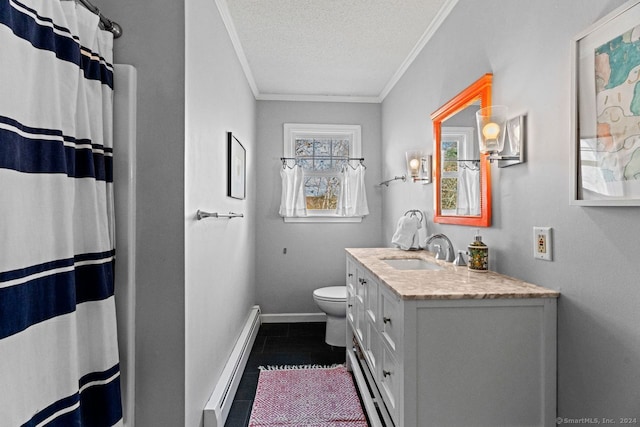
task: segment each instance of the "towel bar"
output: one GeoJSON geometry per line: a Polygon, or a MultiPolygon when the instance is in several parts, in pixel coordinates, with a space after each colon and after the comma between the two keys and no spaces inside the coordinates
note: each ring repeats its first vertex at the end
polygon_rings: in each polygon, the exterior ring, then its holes
{"type": "Polygon", "coordinates": [[[395,176],[394,178],[384,181],[377,185],[381,186],[384,185],[388,187],[390,182],[397,180],[402,180],[404,183],[406,180],[406,176],[404,175],[400,176],[395,176]]]}
{"type": "Polygon", "coordinates": [[[217,218],[231,218],[244,217],[244,214],[240,213],[229,212],[228,214],[214,212],[212,213],[199,210],[196,213],[196,218],[199,220],[210,217],[217,218]]]}

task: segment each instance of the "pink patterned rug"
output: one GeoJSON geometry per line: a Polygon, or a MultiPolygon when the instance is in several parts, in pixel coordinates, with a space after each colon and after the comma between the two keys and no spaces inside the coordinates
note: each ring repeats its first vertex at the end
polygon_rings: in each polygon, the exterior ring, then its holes
{"type": "Polygon", "coordinates": [[[367,427],[367,423],[350,373],[342,365],[328,368],[307,367],[261,368],[256,394],[248,427],[367,427]]]}

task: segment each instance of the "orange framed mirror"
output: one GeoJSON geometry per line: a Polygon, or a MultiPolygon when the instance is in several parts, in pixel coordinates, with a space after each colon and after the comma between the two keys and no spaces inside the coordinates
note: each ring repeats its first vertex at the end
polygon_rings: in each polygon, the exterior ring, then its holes
{"type": "Polygon", "coordinates": [[[480,154],[479,149],[475,111],[491,105],[492,74],[485,74],[446,103],[431,115],[434,134],[434,222],[439,223],[486,227],[491,226],[491,172],[488,154],[480,154]]]}

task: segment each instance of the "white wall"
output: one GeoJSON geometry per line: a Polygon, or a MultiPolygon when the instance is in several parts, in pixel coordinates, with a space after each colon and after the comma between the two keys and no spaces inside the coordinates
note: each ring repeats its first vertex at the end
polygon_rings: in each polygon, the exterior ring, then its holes
{"type": "Polygon", "coordinates": [[[255,116],[256,102],[247,82],[214,1],[210,0],[191,0],[186,2],[186,124],[185,169],[185,329],[185,367],[185,427],[202,425],[202,411],[235,343],[251,307],[255,302],[254,282],[256,209],[255,164],[256,155],[255,116]],[[243,145],[247,154],[247,199],[239,200],[227,197],[227,131],[231,131],[243,145]],[[245,217],[231,220],[210,218],[198,221],[194,218],[197,209],[225,213],[231,211],[243,213],[245,217]]]}
{"type": "Polygon", "coordinates": [[[122,25],[125,34],[115,42],[115,62],[131,64],[138,68],[138,114],[137,151],[138,181],[137,194],[136,397],[136,427],[202,426],[202,410],[241,328],[250,306],[254,304],[255,216],[255,177],[252,172],[255,159],[255,102],[213,1],[192,0],[186,2],[109,0],[99,4],[103,13],[122,25]],[[226,198],[226,133],[233,131],[248,149],[247,201],[237,201],[226,198]],[[230,221],[213,220],[193,221],[197,208],[223,212],[231,210],[244,212],[247,218],[230,221]]]}
{"type": "Polygon", "coordinates": [[[381,197],[383,190],[376,185],[381,181],[380,166],[381,128],[380,104],[267,101],[258,101],[257,132],[258,137],[257,158],[257,210],[256,273],[257,301],[264,313],[312,313],[321,311],[315,306],[312,296],[313,290],[322,286],[343,285],[345,280],[345,247],[369,247],[381,245],[381,197]],[[283,155],[283,123],[309,123],[354,124],[362,126],[362,151],[367,168],[365,178],[370,214],[360,223],[284,223],[278,212],[281,194],[279,158],[283,155]],[[287,253],[283,254],[283,248],[287,248],[287,253]]]}
{"type": "MultiPolygon", "coordinates": [[[[385,176],[401,173],[404,151],[417,140],[428,150],[433,151],[432,127],[429,118],[431,113],[484,73],[494,72],[493,103],[510,105],[512,115],[528,114],[527,164],[501,169],[493,165],[493,226],[480,231],[490,248],[491,268],[527,281],[560,291],[558,327],[558,416],[571,418],[600,417],[640,417],[640,309],[640,270],[638,240],[640,233],[639,208],[603,208],[570,206],[572,183],[570,124],[570,39],[622,3],[618,0],[544,0],[533,2],[525,0],[460,0],[452,13],[383,103],[383,171],[385,176]],[[532,254],[532,229],[534,225],[554,227],[554,262],[534,260],[532,254]]],[[[384,197],[383,210],[384,241],[388,241],[401,211],[416,203],[433,213],[433,186],[392,185],[384,197]]],[[[476,228],[430,224],[431,230],[443,232],[452,239],[456,248],[465,248],[471,241],[476,228]]]]}

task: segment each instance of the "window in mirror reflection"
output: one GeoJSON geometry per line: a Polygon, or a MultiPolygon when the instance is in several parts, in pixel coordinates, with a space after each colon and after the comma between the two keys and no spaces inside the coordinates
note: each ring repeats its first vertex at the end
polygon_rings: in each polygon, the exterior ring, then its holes
{"type": "Polygon", "coordinates": [[[442,127],[441,132],[441,188],[441,215],[466,215],[473,216],[480,215],[480,199],[479,190],[480,182],[478,150],[475,143],[473,127],[442,127]]]}
{"type": "Polygon", "coordinates": [[[458,142],[454,140],[443,139],[441,145],[442,170],[441,171],[441,210],[443,215],[456,215],[458,187],[458,142]]]}

